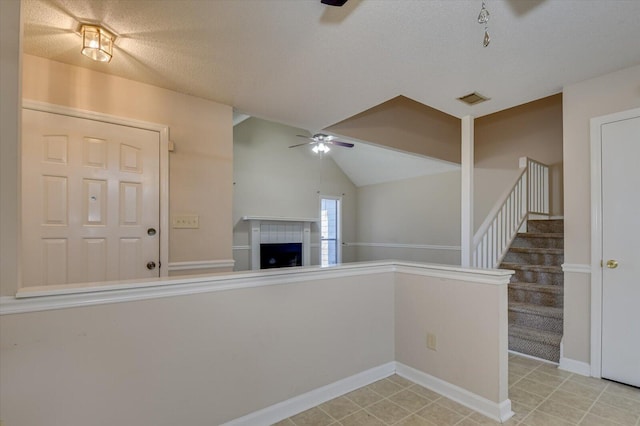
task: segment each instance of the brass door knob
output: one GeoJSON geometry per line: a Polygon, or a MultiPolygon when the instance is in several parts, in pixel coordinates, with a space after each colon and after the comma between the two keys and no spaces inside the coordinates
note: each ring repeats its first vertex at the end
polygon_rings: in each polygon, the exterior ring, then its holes
{"type": "Polygon", "coordinates": [[[606,263],[607,268],[612,269],[614,269],[618,267],[618,262],[615,260],[608,260],[606,263]]]}

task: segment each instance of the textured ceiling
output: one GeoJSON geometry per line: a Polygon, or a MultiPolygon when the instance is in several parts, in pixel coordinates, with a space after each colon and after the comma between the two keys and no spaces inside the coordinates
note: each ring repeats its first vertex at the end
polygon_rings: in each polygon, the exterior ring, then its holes
{"type": "Polygon", "coordinates": [[[306,129],[312,133],[401,94],[454,116],[481,116],[559,92],[565,85],[640,63],[640,0],[489,0],[491,46],[482,48],[483,27],[476,22],[481,0],[350,0],[344,8],[327,7],[315,0],[22,0],[24,27],[23,49],[28,53],[113,74],[231,105],[241,112],[306,129]],[[79,54],[78,22],[102,22],[119,36],[111,64],[97,64],[79,54]],[[474,90],[492,99],[472,108],[455,99],[474,90]]]}

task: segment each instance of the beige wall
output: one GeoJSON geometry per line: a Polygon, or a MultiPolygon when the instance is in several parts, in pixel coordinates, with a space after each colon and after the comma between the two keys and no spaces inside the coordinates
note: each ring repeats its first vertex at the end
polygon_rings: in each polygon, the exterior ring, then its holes
{"type": "MultiPolygon", "coordinates": [[[[392,182],[358,187],[357,208],[358,213],[357,228],[357,243],[382,243],[418,245],[460,246],[460,171],[455,171],[392,182]]],[[[460,251],[417,248],[359,246],[357,252],[357,261],[389,259],[397,259],[435,263],[460,264],[460,251]]]]}
{"type": "Polygon", "coordinates": [[[475,142],[474,149],[475,159],[474,182],[474,219],[475,229],[479,228],[489,212],[504,192],[508,190],[518,176],[519,166],[518,158],[525,156],[550,166],[551,201],[550,206],[551,215],[563,215],[562,171],[563,155],[563,132],[562,95],[558,94],[479,118],[475,120],[475,142]]]}
{"type": "MultiPolygon", "coordinates": [[[[305,130],[291,127],[251,117],[234,127],[234,192],[233,209],[234,247],[249,245],[249,223],[240,219],[244,216],[258,216],[320,218],[320,196],[342,196],[342,236],[344,241],[352,241],[355,237],[356,209],[356,187],[329,156],[322,158],[312,153],[309,147],[288,148],[289,146],[305,142],[296,134],[306,134],[305,130]]],[[[249,270],[249,250],[235,250],[236,270],[249,270]]],[[[318,224],[312,224],[312,244],[319,244],[318,224]]],[[[312,249],[311,258],[312,264],[319,264],[319,254],[317,246],[312,249]]],[[[343,262],[354,262],[351,250],[347,249],[343,251],[343,262]]]]}
{"type": "MultiPolygon", "coordinates": [[[[640,107],[640,66],[635,66],[578,83],[565,87],[563,92],[564,148],[564,160],[565,263],[590,265],[591,234],[590,229],[590,122],[591,118],[640,107]]],[[[564,353],[564,357],[579,361],[590,362],[590,278],[588,274],[566,273],[565,278],[564,353]]]]}
{"type": "Polygon", "coordinates": [[[327,131],[345,136],[404,151],[453,162],[460,163],[460,154],[461,127],[459,119],[432,108],[403,96],[399,96],[327,128],[327,131]]]}
{"type": "Polygon", "coordinates": [[[151,122],[170,126],[170,138],[175,144],[175,152],[170,154],[170,215],[181,214],[199,214],[199,229],[170,229],[170,262],[206,260],[231,260],[232,224],[231,220],[232,200],[232,107],[121,78],[24,54],[23,79],[23,97],[27,99],[151,122]]]}
{"type": "Polygon", "coordinates": [[[398,273],[396,277],[395,294],[395,355],[397,361],[496,402],[504,401],[507,397],[507,292],[507,287],[466,282],[452,279],[431,279],[409,274],[398,273]],[[428,332],[436,336],[436,351],[426,348],[426,339],[428,332]]]}
{"type": "Polygon", "coordinates": [[[20,45],[21,30],[20,25],[20,2],[16,0],[1,0],[0,6],[0,164],[0,295],[15,294],[19,281],[18,254],[19,234],[20,224],[17,207],[20,198],[18,193],[19,179],[19,161],[20,118],[18,113],[21,100],[20,69],[21,52],[20,45]]]}

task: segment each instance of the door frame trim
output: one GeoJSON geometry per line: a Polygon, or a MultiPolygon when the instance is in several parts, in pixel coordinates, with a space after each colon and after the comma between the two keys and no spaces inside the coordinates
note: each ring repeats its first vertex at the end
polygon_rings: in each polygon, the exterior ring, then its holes
{"type": "Polygon", "coordinates": [[[169,126],[167,125],[138,120],[92,111],[74,108],[42,102],[29,100],[22,100],[22,109],[27,109],[85,119],[157,132],[159,136],[159,193],[160,229],[159,242],[161,267],[159,271],[161,277],[169,276],[169,159],[169,126]]]}
{"type": "Polygon", "coordinates": [[[601,265],[602,255],[602,191],[602,134],[601,129],[604,124],[640,117],[640,107],[629,110],[592,118],[590,122],[590,136],[591,144],[590,148],[591,160],[591,313],[591,325],[590,354],[591,376],[601,378],[602,360],[601,356],[602,352],[602,269],[601,265]]]}

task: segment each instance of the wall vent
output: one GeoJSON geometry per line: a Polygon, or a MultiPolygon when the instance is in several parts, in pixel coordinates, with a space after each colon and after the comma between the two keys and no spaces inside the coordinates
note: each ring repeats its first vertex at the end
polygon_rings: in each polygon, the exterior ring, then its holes
{"type": "Polygon", "coordinates": [[[468,94],[458,98],[458,100],[459,100],[468,104],[469,105],[474,105],[488,100],[491,98],[484,97],[484,96],[477,93],[478,92],[475,92],[468,94]]]}

